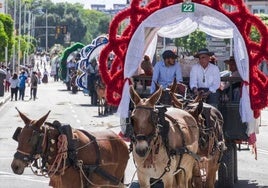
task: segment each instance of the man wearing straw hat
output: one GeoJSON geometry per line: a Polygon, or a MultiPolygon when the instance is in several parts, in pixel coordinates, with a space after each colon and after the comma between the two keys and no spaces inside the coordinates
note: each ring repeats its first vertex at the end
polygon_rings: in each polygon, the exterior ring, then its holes
{"type": "Polygon", "coordinates": [[[220,74],[219,69],[217,66],[210,63],[210,57],[215,54],[214,53],[209,51],[207,48],[203,48],[198,51],[198,52],[194,57],[198,58],[199,59],[199,63],[194,65],[191,70],[190,73],[190,87],[191,89],[194,93],[196,96],[201,90],[203,93],[203,98],[205,98],[207,103],[216,105],[218,102],[218,95],[217,90],[219,89],[220,85],[220,74]]]}

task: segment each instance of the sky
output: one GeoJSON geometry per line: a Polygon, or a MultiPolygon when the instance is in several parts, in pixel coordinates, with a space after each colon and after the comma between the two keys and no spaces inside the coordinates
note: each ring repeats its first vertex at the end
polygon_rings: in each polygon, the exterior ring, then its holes
{"type": "Polygon", "coordinates": [[[75,3],[79,3],[84,5],[84,8],[90,9],[92,3],[93,4],[104,4],[106,5],[106,9],[111,9],[113,6],[113,4],[126,4],[126,0],[50,0],[55,3],[62,2],[75,3]]]}

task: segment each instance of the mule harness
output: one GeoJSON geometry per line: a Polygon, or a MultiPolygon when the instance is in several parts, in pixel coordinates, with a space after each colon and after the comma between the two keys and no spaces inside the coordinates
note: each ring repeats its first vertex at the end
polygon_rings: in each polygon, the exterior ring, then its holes
{"type": "MultiPolygon", "coordinates": [[[[156,128],[160,130],[159,132],[166,150],[168,158],[167,166],[165,167],[163,173],[150,185],[152,185],[160,181],[165,174],[170,171],[171,156],[177,155],[181,155],[180,156],[179,162],[176,169],[174,173],[176,173],[180,170],[183,170],[184,174],[186,174],[185,170],[181,166],[181,162],[184,154],[188,154],[192,156],[195,160],[200,161],[200,157],[195,153],[189,150],[186,145],[185,141],[185,137],[181,128],[178,121],[169,115],[165,113],[167,111],[165,106],[158,106],[156,111],[153,107],[137,106],[136,105],[135,109],[143,109],[151,111],[151,122],[154,126],[156,128]],[[182,147],[174,149],[169,148],[168,133],[170,127],[169,123],[165,118],[165,117],[169,119],[174,125],[178,125],[179,132],[182,138],[182,147]]],[[[130,118],[129,124],[131,125],[128,125],[131,130],[130,131],[131,142],[130,149],[130,153],[133,149],[133,145],[136,141],[137,140],[146,140],[149,144],[153,137],[157,136],[157,131],[153,131],[148,135],[138,135],[136,136],[133,129],[132,121],[130,118]]]]}
{"type": "MultiPolygon", "coordinates": [[[[81,147],[77,148],[76,144],[76,140],[72,138],[72,129],[70,125],[62,125],[56,120],[53,124],[49,123],[44,123],[47,125],[56,128],[59,132],[58,140],[57,144],[55,139],[49,138],[50,130],[45,126],[43,127],[44,133],[40,130],[36,130],[35,128],[31,128],[35,131],[33,131],[31,139],[34,137],[37,141],[33,146],[32,153],[29,153],[19,150],[14,154],[14,157],[23,161],[29,164],[33,161],[32,165],[30,165],[31,169],[35,175],[42,176],[51,177],[55,175],[63,175],[65,170],[70,166],[73,166],[81,171],[86,180],[91,184],[94,184],[85,176],[94,172],[107,180],[109,180],[116,185],[109,185],[105,186],[113,187],[117,187],[121,183],[118,178],[110,174],[104,170],[100,167],[101,161],[101,156],[100,149],[98,145],[96,137],[95,137],[86,131],[82,130],[79,130],[91,140],[90,142],[85,145],[81,147]],[[78,150],[82,149],[92,143],[94,146],[96,155],[96,159],[95,164],[83,164],[83,161],[77,159],[77,154],[78,150]],[[49,151],[52,152],[55,150],[50,146],[54,144],[58,145],[58,152],[53,163],[49,166],[48,162],[51,158],[48,154],[49,151]],[[37,161],[41,158],[42,162],[37,161]],[[34,171],[33,167],[38,168],[34,171]]],[[[17,141],[17,138],[23,128],[18,127],[13,136],[13,139],[17,141]]],[[[81,178],[81,183],[83,183],[82,180],[81,178]]]]}

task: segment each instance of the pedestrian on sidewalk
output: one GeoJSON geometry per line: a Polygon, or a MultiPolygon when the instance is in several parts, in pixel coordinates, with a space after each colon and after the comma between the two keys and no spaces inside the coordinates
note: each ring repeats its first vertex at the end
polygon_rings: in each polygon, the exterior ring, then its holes
{"type": "Polygon", "coordinates": [[[32,96],[34,101],[36,99],[37,89],[38,83],[38,79],[37,72],[35,71],[33,71],[31,76],[30,85],[30,101],[32,98],[32,96]]]}
{"type": "Polygon", "coordinates": [[[9,68],[7,68],[6,71],[5,86],[5,92],[9,92],[10,88],[10,82],[9,81],[11,77],[11,73],[9,68]]]}
{"type": "Polygon", "coordinates": [[[20,75],[19,78],[19,100],[24,100],[25,92],[27,77],[25,74],[25,71],[23,70],[20,75]]]}
{"type": "Polygon", "coordinates": [[[9,79],[11,91],[11,101],[13,101],[13,98],[15,94],[15,101],[17,101],[18,88],[19,82],[19,81],[17,73],[14,73],[12,77],[9,79]]]}
{"type": "Polygon", "coordinates": [[[44,69],[42,81],[42,83],[48,83],[48,71],[45,69],[44,69]]]}

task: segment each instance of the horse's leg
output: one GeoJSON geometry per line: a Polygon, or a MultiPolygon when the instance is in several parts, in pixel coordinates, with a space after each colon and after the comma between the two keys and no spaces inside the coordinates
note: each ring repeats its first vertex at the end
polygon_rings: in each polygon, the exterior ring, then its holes
{"type": "Polygon", "coordinates": [[[108,105],[106,100],[104,98],[104,115],[108,115],[109,113],[109,105],[108,105]]]}
{"type": "Polygon", "coordinates": [[[139,173],[137,174],[140,187],[141,188],[150,188],[150,177],[145,177],[147,176],[142,173],[139,173]]]}
{"type": "Polygon", "coordinates": [[[101,99],[100,101],[99,96],[97,101],[98,109],[98,114],[100,117],[101,113],[101,99]]]}
{"type": "Polygon", "coordinates": [[[172,173],[170,174],[166,174],[166,176],[162,179],[164,186],[164,187],[177,188],[178,187],[176,181],[175,182],[175,177],[172,173]]]}
{"type": "Polygon", "coordinates": [[[101,98],[101,114],[104,115],[104,105],[103,98],[101,98]]]}
{"type": "Polygon", "coordinates": [[[62,177],[61,175],[62,183],[62,187],[59,188],[72,188],[77,187],[77,188],[81,187],[81,179],[79,171],[75,169],[72,167],[71,167],[66,170],[64,175],[62,177]]]}

